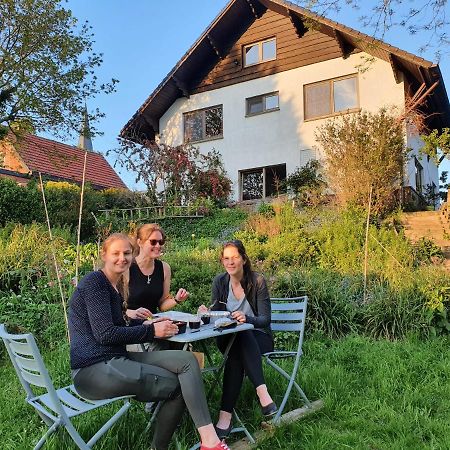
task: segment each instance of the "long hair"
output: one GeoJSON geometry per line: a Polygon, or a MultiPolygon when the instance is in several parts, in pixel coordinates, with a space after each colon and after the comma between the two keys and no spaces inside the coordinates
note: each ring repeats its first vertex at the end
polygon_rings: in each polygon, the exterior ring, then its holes
{"type": "Polygon", "coordinates": [[[243,269],[243,277],[241,281],[241,285],[243,289],[247,299],[250,304],[254,305],[254,293],[253,272],[250,259],[249,259],[242,241],[238,240],[232,240],[224,243],[222,247],[221,254],[221,260],[223,257],[223,253],[226,247],[233,247],[237,249],[244,262],[243,269]]]}
{"type": "Polygon", "coordinates": [[[144,224],[138,227],[132,238],[133,252],[134,257],[139,256],[140,248],[137,242],[138,240],[143,241],[147,240],[153,232],[157,231],[161,233],[163,239],[166,240],[166,235],[164,231],[159,224],[155,223],[147,223],[149,224],[144,224]]]}
{"type": "MultiPolygon", "coordinates": [[[[128,304],[127,302],[129,297],[129,270],[127,270],[122,274],[121,274],[117,283],[117,288],[122,297],[123,301],[122,308],[124,312],[127,310],[128,304]]],[[[131,250],[133,250],[133,245],[128,235],[123,233],[113,233],[103,242],[100,251],[101,255],[105,254],[112,243],[118,240],[122,240],[128,242],[130,245],[131,250]]],[[[102,260],[100,268],[104,265],[102,260]]]]}

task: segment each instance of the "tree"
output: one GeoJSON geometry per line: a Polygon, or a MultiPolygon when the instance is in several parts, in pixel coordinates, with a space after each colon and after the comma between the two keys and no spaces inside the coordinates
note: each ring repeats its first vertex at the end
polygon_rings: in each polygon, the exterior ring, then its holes
{"type": "Polygon", "coordinates": [[[404,123],[385,109],[381,109],[377,114],[362,112],[355,114],[347,114],[337,118],[329,120],[317,129],[316,138],[325,156],[326,175],[339,203],[346,204],[351,203],[367,207],[370,189],[372,188],[372,209],[375,214],[382,215],[391,210],[395,205],[395,193],[402,185],[403,170],[408,151],[405,145],[404,134],[404,123]]]}
{"type": "Polygon", "coordinates": [[[190,144],[171,146],[163,143],[159,144],[148,141],[143,138],[136,142],[120,138],[118,148],[110,150],[106,154],[114,154],[116,158],[116,163],[137,174],[135,182],[142,182],[146,185],[151,202],[157,203],[161,200],[165,204],[172,204],[176,205],[193,203],[197,198],[210,198],[217,203],[221,204],[227,200],[231,192],[231,181],[227,176],[219,153],[213,150],[205,154],[200,153],[199,148],[190,144]]]}
{"type": "MultiPolygon", "coordinates": [[[[102,64],[102,55],[94,52],[92,46],[93,33],[87,21],[80,25],[71,12],[61,6],[61,0],[0,0],[0,123],[1,127],[0,140],[10,130],[16,133],[20,131],[50,131],[59,137],[79,129],[86,100],[102,92],[107,93],[114,91],[117,80],[113,79],[108,83],[100,85],[93,71],[102,64]]],[[[97,109],[88,119],[94,120],[102,115],[97,109]]]]}
{"type": "Polygon", "coordinates": [[[425,145],[421,148],[421,152],[426,154],[435,160],[436,164],[440,164],[445,158],[450,156],[450,128],[443,128],[440,132],[437,130],[433,130],[427,135],[420,135],[425,145]]]}
{"type": "Polygon", "coordinates": [[[371,31],[374,36],[383,40],[387,32],[397,27],[404,27],[411,36],[420,36],[420,46],[417,50],[421,53],[430,48],[435,49],[435,58],[439,61],[443,55],[448,53],[450,44],[448,28],[449,22],[447,16],[448,0],[427,0],[406,2],[402,0],[366,0],[362,2],[358,0],[292,0],[300,6],[310,9],[321,16],[330,16],[334,13],[338,14],[343,8],[350,7],[361,13],[359,19],[363,27],[371,31]]]}

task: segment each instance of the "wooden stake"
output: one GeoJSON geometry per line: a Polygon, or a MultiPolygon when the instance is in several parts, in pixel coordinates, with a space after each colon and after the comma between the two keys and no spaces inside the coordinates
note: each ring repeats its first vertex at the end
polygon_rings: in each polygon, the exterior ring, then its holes
{"type": "Polygon", "coordinates": [[[365,304],[367,301],[367,283],[368,261],[368,250],[369,232],[369,228],[371,208],[372,191],[372,187],[371,185],[369,196],[369,201],[367,217],[366,228],[365,245],[364,268],[364,289],[363,300],[365,304]]]}
{"type": "Polygon", "coordinates": [[[51,245],[53,259],[57,278],[58,285],[60,293],[66,327],[66,331],[68,340],[70,343],[70,337],[68,327],[68,320],[66,304],[61,282],[61,277],[57,261],[56,254],[53,237],[50,224],[45,194],[44,187],[42,179],[41,172],[39,172],[39,176],[44,206],[45,210],[46,218],[48,229],[51,245]]]}
{"type": "Polygon", "coordinates": [[[82,179],[82,183],[80,199],[80,203],[78,223],[77,238],[76,260],[75,275],[75,285],[79,284],[78,283],[79,268],[80,252],[80,242],[81,226],[83,206],[84,197],[85,177],[86,170],[87,154],[86,150],[84,157],[84,161],[82,179]]]}

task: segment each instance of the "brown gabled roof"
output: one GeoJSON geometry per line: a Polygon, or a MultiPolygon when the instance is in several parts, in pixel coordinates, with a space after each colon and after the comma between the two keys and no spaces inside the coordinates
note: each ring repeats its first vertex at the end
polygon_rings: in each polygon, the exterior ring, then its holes
{"type": "Polygon", "coordinates": [[[141,137],[152,140],[159,131],[159,120],[176,99],[191,94],[209,72],[252,23],[268,9],[291,18],[299,23],[312,22],[318,31],[334,38],[338,43],[344,58],[355,49],[358,49],[390,63],[396,79],[399,72],[403,73],[415,92],[423,83],[428,89],[438,82],[429,98],[428,113],[432,116],[433,128],[450,127],[450,105],[441,72],[438,65],[360,32],[314,13],[284,0],[231,0],[224,8],[153,92],[123,128],[120,133],[122,137],[139,141],[141,137]]]}
{"type": "MultiPolygon", "coordinates": [[[[51,179],[68,181],[81,184],[82,180],[85,150],[69,145],[41,137],[28,134],[23,137],[15,147],[17,152],[30,171],[35,173],[40,172],[51,179]]],[[[98,189],[107,188],[113,188],[128,189],[124,183],[107,161],[104,156],[96,152],[88,151],[87,155],[86,170],[86,182],[88,182],[94,187],[98,189]]]]}

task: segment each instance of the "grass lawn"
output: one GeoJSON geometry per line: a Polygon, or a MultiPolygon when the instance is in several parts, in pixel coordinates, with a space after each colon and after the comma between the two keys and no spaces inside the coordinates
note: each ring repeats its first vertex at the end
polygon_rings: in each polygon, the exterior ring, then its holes
{"type": "MultiPolygon", "coordinates": [[[[395,342],[376,340],[358,336],[349,336],[337,341],[316,335],[306,337],[304,348],[305,352],[299,380],[311,400],[324,399],[324,409],[295,423],[281,428],[258,445],[259,449],[390,449],[450,449],[450,337],[445,337],[424,341],[412,339],[395,342]]],[[[14,375],[9,359],[0,361],[0,433],[2,450],[31,449],[46,429],[33,410],[25,404],[23,391],[14,375]]],[[[135,403],[125,418],[97,443],[94,449],[149,449],[150,436],[143,434],[147,418],[142,405],[135,403]]],[[[68,350],[65,344],[57,350],[45,353],[44,357],[56,384],[69,384],[68,350]]],[[[237,410],[251,430],[258,429],[261,418],[257,402],[250,386],[246,382],[237,410]]],[[[107,418],[107,411],[103,410],[78,421],[82,435],[86,436],[100,426],[101,420],[107,418]]],[[[185,417],[178,435],[183,449],[195,441],[192,422],[185,417]]],[[[56,450],[75,448],[61,431],[49,440],[44,448],[56,450]]],[[[280,382],[271,372],[267,372],[268,389],[278,397],[282,391],[280,382]]],[[[217,410],[218,394],[210,401],[214,418],[217,410]]],[[[295,401],[290,406],[299,407],[295,401]]]]}

